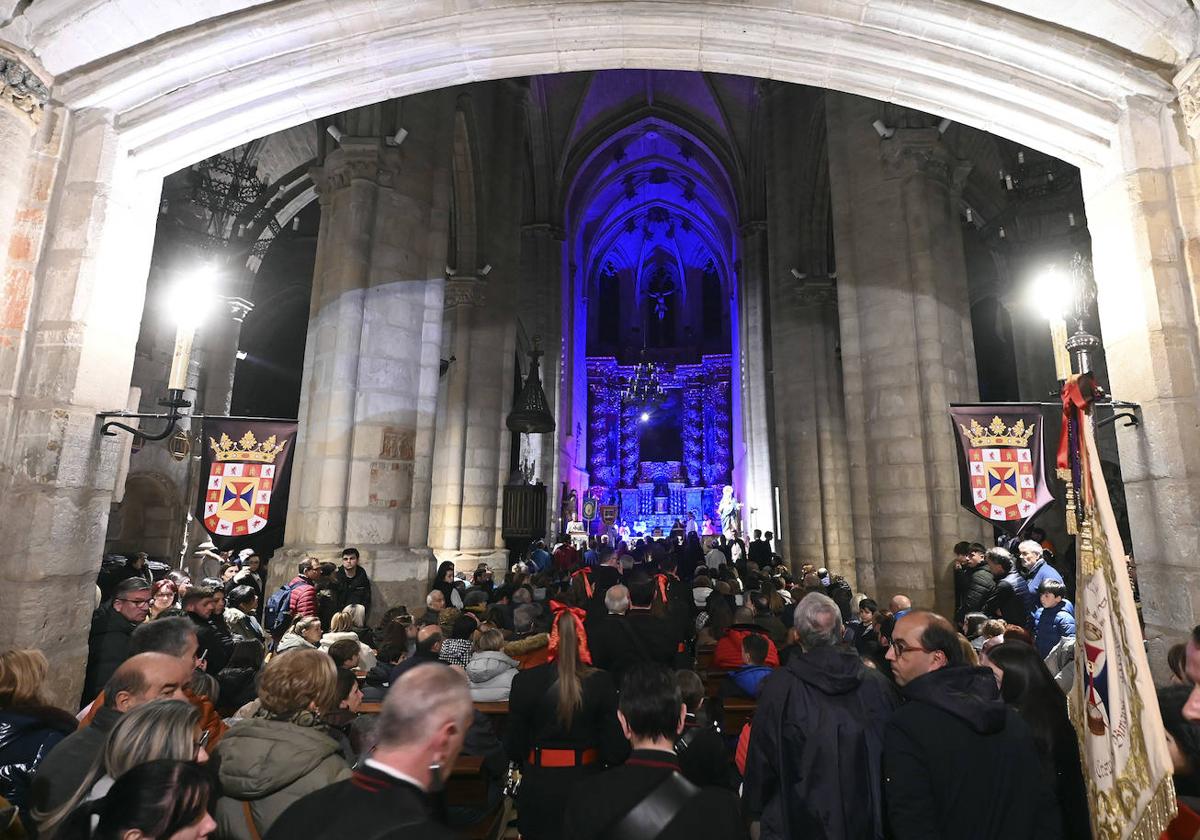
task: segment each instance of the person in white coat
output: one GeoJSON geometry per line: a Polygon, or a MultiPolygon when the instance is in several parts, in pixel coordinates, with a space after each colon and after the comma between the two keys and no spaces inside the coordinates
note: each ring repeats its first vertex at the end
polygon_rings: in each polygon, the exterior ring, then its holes
{"type": "Polygon", "coordinates": [[[505,644],[502,632],[493,628],[480,634],[466,669],[470,682],[470,694],[473,702],[499,702],[508,700],[513,679],[518,671],[519,662],[503,653],[501,649],[505,644]]]}

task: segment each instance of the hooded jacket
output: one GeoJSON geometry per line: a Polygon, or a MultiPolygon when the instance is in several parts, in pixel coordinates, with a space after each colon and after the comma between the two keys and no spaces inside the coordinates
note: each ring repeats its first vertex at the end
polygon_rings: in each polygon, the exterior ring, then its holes
{"type": "Polygon", "coordinates": [[[1035,644],[1039,654],[1044,660],[1063,637],[1075,637],[1076,625],[1072,603],[1064,598],[1058,605],[1047,608],[1039,607],[1034,614],[1035,636],[1035,644]]]}
{"type": "Polygon", "coordinates": [[[962,604],[962,614],[981,611],[983,607],[996,588],[995,579],[985,564],[981,563],[965,570],[964,579],[964,590],[962,604]]]}
{"type": "Polygon", "coordinates": [[[508,700],[513,679],[519,669],[519,662],[500,651],[479,651],[473,653],[466,667],[466,671],[470,681],[469,686],[472,702],[500,702],[508,700]]]}
{"type": "Polygon", "coordinates": [[[1027,589],[1026,604],[1031,614],[1039,608],[1039,599],[1038,588],[1044,580],[1055,580],[1062,582],[1062,575],[1052,566],[1047,563],[1045,559],[1039,559],[1032,567],[1025,572],[1027,589]]]}
{"type": "Polygon", "coordinates": [[[713,667],[717,669],[730,670],[738,668],[743,664],[742,655],[742,640],[751,632],[768,638],[768,653],[764,664],[777,668],[780,664],[777,648],[763,628],[756,624],[732,624],[715,644],[713,659],[713,667]]]}
{"type": "Polygon", "coordinates": [[[1002,702],[992,672],[987,668],[958,665],[935,670],[913,680],[903,688],[908,702],[895,712],[886,728],[884,747],[884,783],[889,821],[895,840],[955,840],[968,835],[974,840],[1002,840],[1036,837],[1040,840],[1061,838],[1060,816],[1051,781],[1046,775],[1029,729],[1017,713],[1002,702]],[[980,796],[981,771],[986,779],[986,796],[980,796]]]}
{"type": "Polygon", "coordinates": [[[761,817],[761,839],[768,840],[791,838],[875,840],[883,837],[882,794],[879,785],[884,725],[900,701],[887,679],[874,670],[866,668],[854,652],[841,647],[819,647],[796,655],[763,682],[748,746],[743,797],[748,814],[761,817]]]}
{"type": "Polygon", "coordinates": [[[251,815],[259,836],[265,835],[277,818],[292,804],[306,795],[350,776],[350,769],[340,754],[338,742],[321,729],[285,721],[252,718],[235,725],[225,736],[216,752],[223,795],[218,801],[215,814],[219,827],[219,837],[252,840],[243,802],[249,802],[251,815]]]}
{"type": "Polygon", "coordinates": [[[549,635],[545,633],[538,633],[508,642],[502,650],[505,655],[517,661],[520,670],[526,670],[546,663],[548,656],[549,635]]]}
{"type": "Polygon", "coordinates": [[[775,670],[767,666],[749,665],[744,665],[726,674],[726,683],[736,687],[736,691],[725,692],[730,696],[738,694],[751,698],[757,698],[761,690],[762,683],[775,670]]]}

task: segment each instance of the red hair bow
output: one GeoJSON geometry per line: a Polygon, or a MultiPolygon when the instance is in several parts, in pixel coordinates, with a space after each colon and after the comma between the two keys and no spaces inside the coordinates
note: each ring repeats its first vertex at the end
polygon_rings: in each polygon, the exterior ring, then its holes
{"type": "Polygon", "coordinates": [[[556,661],[559,643],[559,633],[558,628],[559,620],[564,612],[570,614],[573,620],[577,637],[578,651],[578,660],[587,665],[592,665],[592,659],[587,642],[587,636],[584,626],[585,612],[582,608],[573,607],[561,602],[551,600],[551,606],[553,617],[551,626],[547,661],[552,662],[556,661]]]}

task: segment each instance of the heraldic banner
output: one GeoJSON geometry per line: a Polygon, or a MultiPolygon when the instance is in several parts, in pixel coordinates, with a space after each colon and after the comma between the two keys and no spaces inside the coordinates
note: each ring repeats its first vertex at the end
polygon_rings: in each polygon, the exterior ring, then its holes
{"type": "Polygon", "coordinates": [[[195,514],[220,550],[281,544],[287,508],[292,453],[295,446],[297,423],[293,421],[270,421],[205,418],[202,437],[201,487],[195,514]]]}
{"type": "Polygon", "coordinates": [[[950,412],[958,447],[961,503],[967,509],[1010,534],[1019,533],[1032,517],[1053,501],[1053,496],[1046,484],[1044,470],[1042,420],[1040,406],[1016,404],[994,405],[951,405],[950,412]]]}
{"type": "Polygon", "coordinates": [[[1125,556],[1094,441],[1091,410],[1094,389],[1090,376],[1073,376],[1063,387],[1064,422],[1063,440],[1069,442],[1059,450],[1059,474],[1071,482],[1067,527],[1077,536],[1078,572],[1076,612],[1076,677],[1069,700],[1070,712],[1080,738],[1082,766],[1087,788],[1095,840],[1156,840],[1176,811],[1171,762],[1139,624],[1125,556]]]}

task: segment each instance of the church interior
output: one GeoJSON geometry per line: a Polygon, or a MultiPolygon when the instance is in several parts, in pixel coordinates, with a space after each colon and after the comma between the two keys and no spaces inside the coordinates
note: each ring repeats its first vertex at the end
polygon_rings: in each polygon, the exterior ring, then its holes
{"type": "MultiPolygon", "coordinates": [[[[947,552],[960,539],[991,541],[992,532],[961,507],[947,406],[978,401],[1044,403],[1048,459],[1057,440],[1055,344],[1048,323],[1076,255],[1095,272],[1083,326],[1104,341],[1097,377],[1115,397],[1140,405],[1140,425],[1106,424],[1098,439],[1122,534],[1138,562],[1148,629],[1180,628],[1200,614],[1194,514],[1200,494],[1195,287],[1195,69],[1174,2],[1139,17],[1107,1],[1084,23],[1021,3],[950,3],[907,16],[866,1],[829,14],[753,0],[740,27],[703,2],[678,3],[676,30],[643,4],[576,4],[560,18],[521,0],[445,15],[437,2],[406,13],[295,2],[277,16],[260,3],[229,0],[218,13],[164,1],[162,18],[135,24],[131,2],[44,0],[11,5],[0,39],[13,44],[0,131],[15,151],[0,167],[5,319],[0,325],[0,477],[9,497],[0,601],[12,643],[39,644],[81,664],[91,583],[101,556],[139,550],[177,566],[206,536],[194,517],[199,440],[172,445],[98,436],[98,414],[163,412],[181,308],[198,323],[184,380],[183,441],[202,430],[197,415],[297,420],[285,534],[269,546],[281,571],[302,556],[334,557],[356,545],[385,605],[419,602],[439,561],[507,568],[529,543],[505,537],[504,500],[512,487],[535,487],[548,542],[577,520],[594,533],[606,514],[635,531],[668,533],[678,519],[716,519],[726,486],[740,504],[741,531],[771,531],[790,566],[828,566],[859,591],[898,592],[943,607],[954,595],[947,552]],[[554,431],[524,434],[508,426],[535,359],[554,431]],[[74,604],[49,620],[34,614],[32,593],[62,585],[74,604]]],[[[1064,543],[1052,509],[1039,524],[1064,543]]]]}

